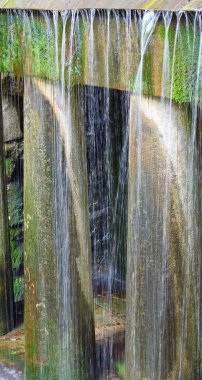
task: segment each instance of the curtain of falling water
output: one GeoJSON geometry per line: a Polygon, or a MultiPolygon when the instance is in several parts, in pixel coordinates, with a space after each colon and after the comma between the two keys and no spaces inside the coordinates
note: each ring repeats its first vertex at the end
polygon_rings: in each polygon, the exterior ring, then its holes
{"type": "MultiPolygon", "coordinates": [[[[101,11],[95,15],[95,11],[91,11],[84,20],[88,31],[87,39],[88,43],[87,58],[88,69],[87,74],[87,83],[93,85],[100,82],[100,68],[103,73],[103,89],[92,86],[86,89],[85,97],[86,103],[87,148],[88,156],[89,188],[90,217],[93,254],[93,278],[96,315],[102,311],[99,305],[106,311],[102,313],[102,319],[96,329],[98,339],[97,350],[97,369],[101,370],[103,379],[107,379],[114,367],[113,358],[113,347],[119,338],[116,329],[116,322],[123,326],[124,322],[122,319],[114,321],[113,314],[121,314],[120,310],[114,310],[113,299],[117,297],[124,297],[125,289],[126,246],[127,224],[127,179],[129,94],[119,91],[110,91],[110,82],[113,71],[112,62],[113,54],[117,54],[117,69],[121,70],[125,62],[125,72],[129,71],[130,61],[121,62],[119,54],[121,46],[126,46],[130,48],[131,22],[132,16],[130,12],[105,12],[101,11]],[[104,46],[98,46],[99,40],[104,46]]],[[[123,79],[128,87],[127,74],[123,79]]]]}
{"type": "MultiPolygon", "coordinates": [[[[127,335],[131,334],[132,339],[128,338],[128,345],[126,348],[126,359],[129,363],[127,369],[127,375],[129,379],[137,378],[141,379],[154,372],[155,360],[147,362],[147,351],[151,356],[155,355],[156,347],[155,336],[149,333],[156,318],[158,318],[157,311],[154,307],[154,299],[151,303],[150,315],[146,316],[147,308],[144,291],[149,293],[149,287],[154,290],[150,293],[150,297],[154,296],[156,289],[155,283],[152,283],[152,279],[144,278],[145,267],[149,261],[150,249],[152,254],[156,246],[158,250],[157,239],[157,235],[152,236],[152,218],[153,210],[157,207],[154,196],[149,189],[147,181],[149,181],[145,175],[142,159],[143,133],[143,123],[141,111],[141,107],[143,86],[143,79],[144,57],[158,18],[158,13],[149,12],[138,18],[138,22],[140,41],[140,61],[135,83],[135,90],[138,96],[134,102],[134,116],[131,114],[130,148],[129,167],[129,200],[128,204],[129,208],[128,223],[128,275],[130,278],[127,283],[127,296],[133,296],[132,302],[128,303],[127,315],[129,328],[127,335]],[[148,337],[147,344],[145,340],[147,335],[148,337]],[[148,245],[151,238],[151,246],[148,245]],[[146,368],[149,363],[150,368],[146,368]],[[132,351],[131,355],[128,353],[132,351]],[[132,371],[128,368],[131,367],[132,371]]],[[[148,176],[153,174],[149,172],[148,176]]],[[[157,268],[157,276],[159,271],[157,268]]],[[[153,269],[156,269],[154,265],[153,269]]]]}
{"type": "Polygon", "coordinates": [[[104,346],[98,348],[98,366],[105,369],[112,365],[112,359],[113,339],[109,342],[106,341],[107,334],[104,337],[105,326],[111,326],[113,331],[116,333],[113,323],[111,312],[113,307],[112,302],[113,297],[123,297],[125,292],[125,273],[126,245],[127,219],[126,221],[127,197],[127,151],[128,143],[126,130],[128,123],[128,114],[125,112],[128,107],[128,98],[126,94],[113,91],[110,92],[109,102],[110,108],[111,148],[108,152],[109,158],[109,162],[106,167],[106,151],[109,147],[106,143],[105,126],[105,113],[101,112],[104,102],[105,91],[102,88],[85,88],[86,111],[87,149],[88,156],[89,188],[90,217],[93,251],[94,257],[93,280],[94,286],[95,306],[103,303],[106,308],[106,312],[101,323],[102,329],[104,346]],[[111,178],[110,185],[113,190],[110,201],[107,195],[108,171],[110,171],[111,178]],[[109,216],[109,225],[106,224],[106,217],[109,216]]]}
{"type": "MultiPolygon", "coordinates": [[[[185,280],[186,286],[183,296],[183,309],[182,340],[181,347],[182,351],[180,367],[180,375],[183,374],[183,365],[182,358],[187,356],[186,350],[190,350],[188,339],[195,334],[195,355],[198,362],[195,372],[197,377],[200,378],[202,373],[200,360],[202,347],[201,344],[201,322],[202,320],[200,296],[201,290],[201,238],[200,234],[201,228],[201,211],[200,207],[201,195],[201,170],[200,166],[201,154],[201,117],[202,95],[202,19],[201,15],[196,14],[194,21],[194,38],[196,38],[196,28],[199,28],[199,49],[196,50],[195,40],[191,46],[190,39],[188,41],[189,51],[193,58],[196,53],[198,59],[196,69],[196,81],[193,87],[193,98],[191,102],[192,112],[192,118],[191,131],[188,144],[188,153],[189,157],[188,162],[187,199],[187,212],[188,216],[187,227],[187,237],[188,257],[185,280]],[[194,316],[191,327],[188,326],[192,313],[194,316]],[[190,293],[192,297],[190,300],[190,293]]],[[[187,26],[188,35],[189,37],[189,30],[187,26]]]]}
{"type": "MultiPolygon", "coordinates": [[[[201,204],[200,185],[201,181],[200,150],[202,43],[201,28],[201,14],[192,15],[149,12],[90,11],[35,14],[31,12],[9,12],[11,51],[11,71],[15,71],[17,45],[15,41],[14,18],[18,20],[17,33],[22,33],[22,67],[18,72],[44,78],[44,82],[34,77],[30,88],[29,81],[25,78],[27,98],[31,98],[37,110],[42,135],[34,149],[43,173],[43,157],[38,156],[45,135],[49,142],[44,154],[51,153],[46,163],[51,172],[48,184],[52,199],[54,217],[51,221],[52,258],[49,262],[53,276],[53,291],[56,307],[50,331],[54,331],[53,341],[49,336],[47,306],[43,311],[45,296],[50,297],[49,284],[42,275],[41,290],[35,301],[41,320],[43,343],[39,341],[40,350],[32,346],[33,363],[41,366],[39,379],[67,379],[88,378],[85,368],[90,372],[89,378],[93,378],[92,353],[87,355],[79,336],[86,342],[93,341],[91,327],[86,329],[88,317],[91,322],[91,306],[87,310],[84,329],[80,324],[80,319],[74,322],[75,315],[81,313],[82,306],[74,307],[76,297],[80,300],[80,283],[87,299],[91,299],[91,279],[88,217],[86,213],[87,201],[81,197],[86,191],[86,173],[82,174],[85,153],[84,125],[86,129],[88,168],[88,188],[89,194],[94,288],[95,296],[105,296],[101,305],[104,309],[101,334],[102,354],[98,349],[97,364],[103,370],[113,370],[113,339],[107,344],[103,344],[104,330],[109,335],[108,325],[112,326],[113,297],[124,293],[127,214],[128,222],[126,371],[126,380],[201,379],[200,361],[201,347],[200,337],[201,309],[200,296],[201,204]],[[158,44],[153,38],[160,22],[164,27],[160,91],[161,100],[145,98],[145,71],[148,67],[148,51],[153,48],[155,56],[159,55],[158,44]],[[189,75],[193,76],[187,105],[179,107],[173,101],[176,76],[181,75],[180,66],[176,68],[177,57],[182,44],[186,44],[188,57],[192,57],[192,68],[188,67],[189,75]],[[127,203],[128,118],[129,107],[130,112],[128,208],[127,203]],[[89,257],[76,263],[71,261],[79,251],[86,252],[89,257]],[[73,351],[78,361],[67,360],[73,336],[75,342],[73,351]],[[44,369],[48,355],[54,358],[50,366],[55,366],[53,373],[44,369]],[[91,85],[83,89],[71,87],[76,77],[81,84],[91,85]],[[84,356],[89,364],[76,371],[84,356]],[[76,237],[74,245],[70,236],[71,227],[76,237]],[[129,91],[134,93],[129,106],[129,91]],[[47,118],[52,109],[56,116],[47,118]],[[183,24],[187,28],[185,40],[183,24]],[[48,123],[52,126],[47,134],[48,123]],[[21,31],[20,19],[24,22],[21,31]],[[75,280],[79,271],[79,281],[75,280]],[[58,339],[56,346],[50,347],[58,339]],[[53,261],[56,268],[51,267],[53,261]]],[[[47,260],[39,265],[40,273],[46,272],[47,260]]],[[[38,178],[38,191],[42,194],[44,189],[38,178]]],[[[111,375],[104,371],[101,378],[106,379],[111,375]]],[[[25,222],[30,224],[29,212],[25,222]]],[[[28,137],[33,124],[27,130],[28,137]]],[[[30,335],[30,341],[36,339],[30,335]]]]}
{"type": "MultiPolygon", "coordinates": [[[[89,143],[90,155],[95,155],[91,166],[94,167],[97,160],[97,174],[90,177],[89,191],[95,193],[95,186],[99,187],[99,183],[98,176],[104,183],[100,186],[99,193],[100,201],[97,201],[97,206],[101,211],[102,207],[105,217],[105,223],[103,223],[103,230],[102,234],[105,242],[105,246],[102,250],[104,254],[102,258],[100,254],[100,265],[103,259],[103,271],[105,270],[107,274],[105,284],[108,289],[112,284],[114,274],[112,269],[109,264],[113,261],[110,246],[112,242],[112,226],[111,226],[113,217],[112,213],[113,181],[115,181],[112,171],[113,151],[112,143],[113,135],[118,134],[121,129],[118,125],[116,133],[112,127],[114,120],[113,109],[113,93],[110,97],[109,82],[109,69],[111,49],[110,46],[110,33],[111,23],[114,19],[111,22],[110,13],[100,13],[99,19],[95,18],[95,12],[91,11],[90,18],[88,60],[88,68],[89,66],[88,79],[92,84],[97,82],[97,72],[96,68],[99,63],[99,58],[94,50],[94,37],[96,40],[96,35],[94,36],[94,29],[102,34],[105,39],[104,61],[104,83],[105,89],[98,91],[96,88],[88,89],[89,94],[87,104],[89,115],[89,139],[91,142],[89,143]],[[102,123],[103,127],[99,132],[100,138],[96,135],[94,123],[102,123]],[[103,147],[103,151],[95,153],[100,147],[103,147]],[[98,163],[99,158],[102,163],[98,163]],[[102,122],[98,120],[103,119],[102,122]],[[106,282],[109,282],[107,286],[106,282]],[[105,264],[106,268],[104,269],[105,264]]],[[[116,17],[115,31],[117,42],[119,38],[119,15],[117,12],[116,17]]],[[[90,166],[89,173],[93,171],[90,166]]],[[[94,257],[96,267],[96,254],[94,257]]],[[[124,129],[127,122],[127,120],[124,124],[124,129]]],[[[90,199],[93,201],[93,194],[90,199]]],[[[124,116],[124,109],[122,113],[124,116]]],[[[97,239],[95,239],[95,245],[97,239]]],[[[114,102],[116,104],[116,99],[114,102]]]]}
{"type": "Polygon", "coordinates": [[[190,16],[190,19],[182,14],[177,15],[173,47],[168,42],[169,29],[174,16],[170,14],[163,14],[165,29],[163,61],[162,66],[162,101],[145,99],[143,95],[143,78],[142,73],[146,51],[154,33],[158,15],[152,12],[143,14],[140,30],[141,51],[140,62],[134,89],[136,94],[131,101],[131,117],[129,169],[128,263],[127,292],[128,302],[127,306],[126,379],[200,379],[201,375],[200,359],[201,351],[201,335],[200,331],[201,315],[201,250],[200,246],[201,242],[201,195],[199,191],[201,180],[200,158],[201,152],[201,41],[201,15],[190,16]],[[176,57],[182,44],[186,44],[188,56],[195,57],[195,74],[189,66],[190,75],[194,75],[189,101],[191,105],[180,109],[172,100],[176,75],[176,57]],[[183,17],[186,21],[186,40],[184,36],[183,17]],[[169,92],[170,102],[165,99],[169,92]]]}

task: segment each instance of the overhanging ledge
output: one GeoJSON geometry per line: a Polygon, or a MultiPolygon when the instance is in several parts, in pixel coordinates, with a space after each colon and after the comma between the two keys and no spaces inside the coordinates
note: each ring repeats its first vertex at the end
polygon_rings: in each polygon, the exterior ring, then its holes
{"type": "Polygon", "coordinates": [[[15,9],[50,10],[80,9],[140,9],[145,10],[174,11],[178,11],[182,10],[187,11],[202,11],[202,0],[183,0],[179,1],[173,0],[0,0],[0,9],[15,9]]]}

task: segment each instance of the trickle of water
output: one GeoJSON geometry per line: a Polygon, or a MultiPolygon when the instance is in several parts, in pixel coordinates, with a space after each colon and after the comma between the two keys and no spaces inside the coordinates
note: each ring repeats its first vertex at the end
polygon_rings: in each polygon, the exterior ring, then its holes
{"type": "Polygon", "coordinates": [[[161,93],[162,98],[167,97],[168,97],[168,93],[167,86],[170,80],[169,76],[170,74],[170,60],[169,41],[168,34],[170,25],[172,20],[173,14],[170,12],[166,13],[163,13],[164,22],[165,28],[164,50],[163,59],[163,66],[162,71],[163,75],[162,80],[162,95],[161,93]]]}
{"type": "Polygon", "coordinates": [[[56,72],[56,78],[59,79],[59,55],[58,38],[58,19],[59,15],[58,11],[54,11],[53,14],[54,25],[55,41],[55,56],[56,72]]]}

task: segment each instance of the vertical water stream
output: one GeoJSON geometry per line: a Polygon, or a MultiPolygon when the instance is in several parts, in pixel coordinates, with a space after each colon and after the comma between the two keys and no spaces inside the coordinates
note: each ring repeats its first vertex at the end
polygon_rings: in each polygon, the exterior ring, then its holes
{"type": "MultiPolygon", "coordinates": [[[[161,103],[156,100],[146,99],[143,95],[142,61],[144,56],[143,48],[137,78],[139,84],[131,102],[131,119],[129,165],[128,269],[127,288],[128,305],[127,316],[128,320],[126,342],[126,379],[183,379],[200,378],[200,333],[199,324],[201,319],[200,310],[200,254],[200,207],[201,197],[198,192],[200,185],[199,157],[201,149],[200,136],[200,113],[201,95],[199,74],[201,67],[200,43],[201,39],[200,14],[194,20],[194,33],[188,18],[178,13],[172,49],[168,41],[170,37],[171,14],[163,14],[165,29],[162,78],[161,103]],[[188,56],[195,56],[196,68],[195,75],[187,102],[191,102],[191,108],[187,105],[180,107],[173,103],[173,95],[176,90],[175,83],[177,75],[176,62],[182,45],[186,43],[188,56]],[[192,52],[197,38],[197,52],[192,52]],[[166,100],[168,90],[170,94],[170,102],[166,100]],[[186,36],[184,30],[184,17],[186,21],[186,36]],[[199,208],[196,213],[196,203],[199,208]]],[[[155,26],[155,19],[151,13],[143,16],[141,36],[147,35],[151,39],[154,27],[149,34],[149,25],[155,26]],[[151,24],[143,21],[151,18],[151,24]]],[[[193,70],[189,66],[187,70],[193,70]]]]}
{"type": "Polygon", "coordinates": [[[201,14],[144,11],[84,10],[81,11],[47,12],[18,11],[1,14],[0,20],[3,32],[0,36],[2,55],[1,70],[15,73],[17,78],[24,78],[24,120],[25,147],[24,158],[24,215],[26,299],[25,319],[26,335],[26,380],[109,380],[118,375],[130,380],[201,380],[201,166],[202,22],[201,14]],[[123,340],[126,346],[124,359],[123,340]]]}

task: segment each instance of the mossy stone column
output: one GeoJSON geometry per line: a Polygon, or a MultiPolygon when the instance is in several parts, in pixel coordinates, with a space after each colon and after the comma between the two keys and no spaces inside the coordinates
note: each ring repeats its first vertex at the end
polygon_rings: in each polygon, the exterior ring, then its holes
{"type": "Polygon", "coordinates": [[[2,104],[1,77],[0,75],[0,335],[6,334],[9,330],[13,328],[13,294],[12,273],[11,260],[9,246],[9,240],[8,219],[7,206],[6,177],[5,172],[4,149],[3,123],[2,104]]]}
{"type": "Polygon", "coordinates": [[[92,286],[91,277],[91,257],[88,213],[85,146],[82,125],[82,107],[79,111],[79,97],[77,91],[72,91],[71,95],[73,107],[69,107],[71,114],[63,112],[59,88],[41,80],[25,79],[25,102],[24,106],[25,118],[25,152],[24,156],[25,184],[24,202],[25,224],[25,305],[26,349],[26,378],[30,380],[65,380],[94,379],[94,343],[92,286]],[[71,145],[69,140],[71,134],[71,145]]]}

